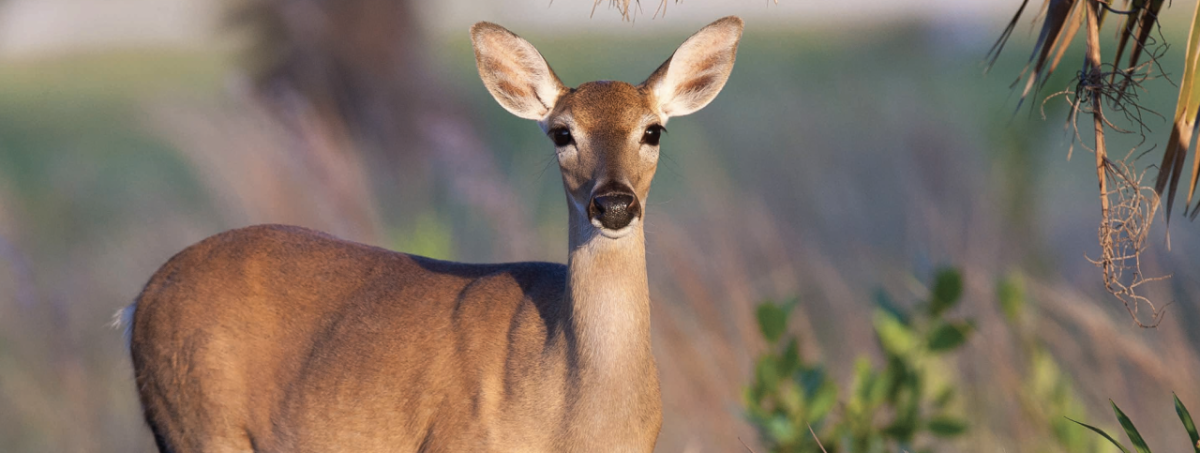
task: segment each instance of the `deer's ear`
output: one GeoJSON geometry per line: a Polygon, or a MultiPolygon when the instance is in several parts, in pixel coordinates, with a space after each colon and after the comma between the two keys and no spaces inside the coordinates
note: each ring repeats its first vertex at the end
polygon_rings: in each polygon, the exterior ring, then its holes
{"type": "Polygon", "coordinates": [[[478,70],[485,85],[494,98],[507,110],[521,118],[539,120],[549,114],[558,99],[566,89],[540,54],[531,44],[501,26],[486,22],[479,22],[470,29],[478,70]]]}
{"type": "Polygon", "coordinates": [[[685,41],[666,62],[661,65],[642,85],[654,93],[662,113],[668,117],[686,115],[701,109],[714,99],[726,82],[734,64],[737,48],[743,29],[743,21],[734,15],[717,20],[705,27],[685,41]]]}

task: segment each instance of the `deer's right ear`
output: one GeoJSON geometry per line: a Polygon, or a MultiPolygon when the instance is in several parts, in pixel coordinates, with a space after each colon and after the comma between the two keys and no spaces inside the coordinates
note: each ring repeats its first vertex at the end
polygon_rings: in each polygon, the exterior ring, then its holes
{"type": "Polygon", "coordinates": [[[480,22],[471,27],[471,35],[481,79],[494,98],[507,110],[520,118],[540,120],[549,114],[558,99],[566,90],[540,53],[529,43],[501,26],[486,22],[480,22]]]}

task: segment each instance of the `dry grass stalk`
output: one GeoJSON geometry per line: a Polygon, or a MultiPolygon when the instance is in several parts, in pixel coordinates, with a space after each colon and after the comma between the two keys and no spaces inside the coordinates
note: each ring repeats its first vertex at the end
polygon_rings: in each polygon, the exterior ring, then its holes
{"type": "MultiPolygon", "coordinates": [[[[632,21],[634,17],[633,11],[630,5],[637,6],[637,12],[641,12],[641,7],[640,0],[609,0],[609,8],[616,8],[621,15],[622,19],[632,21]]],[[[658,17],[660,11],[665,15],[667,0],[661,0],[659,6],[655,8],[655,13],[654,17],[658,17]]],[[[591,13],[594,17],[595,10],[604,0],[594,0],[593,8],[591,13]]]]}
{"type": "MultiPolygon", "coordinates": [[[[617,9],[623,20],[631,21],[635,19],[635,15],[642,12],[640,0],[608,0],[609,7],[617,9]],[[630,7],[636,7],[636,11],[630,7]]],[[[668,4],[668,0],[660,0],[654,11],[652,18],[658,18],[660,15],[665,16],[668,4]]],[[[593,7],[591,14],[594,16],[595,10],[605,0],[594,0],[593,7]]],[[[771,0],[777,5],[779,0],[771,0]]],[[[676,0],[675,3],[678,3],[682,0],[676,0]]]]}

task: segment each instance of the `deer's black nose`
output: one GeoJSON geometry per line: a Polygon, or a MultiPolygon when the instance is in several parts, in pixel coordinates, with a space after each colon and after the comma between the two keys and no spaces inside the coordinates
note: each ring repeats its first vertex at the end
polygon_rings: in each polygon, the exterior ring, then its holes
{"type": "Polygon", "coordinates": [[[608,193],[593,198],[588,209],[591,218],[599,221],[604,228],[612,230],[618,230],[630,224],[632,220],[640,214],[640,208],[634,195],[625,193],[608,193]]]}

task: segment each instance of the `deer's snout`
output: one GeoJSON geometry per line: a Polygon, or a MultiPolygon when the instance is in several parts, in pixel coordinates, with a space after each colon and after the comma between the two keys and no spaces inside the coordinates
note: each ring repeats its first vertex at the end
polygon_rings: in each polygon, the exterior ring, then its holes
{"type": "Polygon", "coordinates": [[[597,220],[605,229],[618,230],[627,226],[640,215],[640,206],[635,195],[628,191],[622,190],[606,192],[593,197],[588,207],[588,212],[590,220],[597,220]]]}

